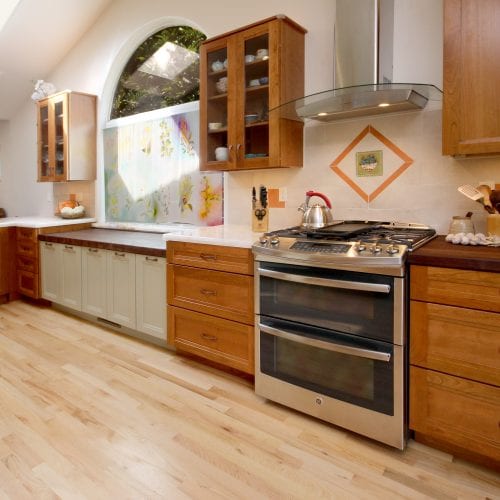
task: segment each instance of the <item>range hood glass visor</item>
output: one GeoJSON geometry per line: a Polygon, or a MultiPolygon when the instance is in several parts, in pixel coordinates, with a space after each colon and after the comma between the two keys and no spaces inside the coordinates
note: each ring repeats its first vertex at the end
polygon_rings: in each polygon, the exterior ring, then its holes
{"type": "Polygon", "coordinates": [[[280,118],[301,121],[312,119],[326,122],[340,119],[400,111],[422,109],[429,100],[436,101],[442,101],[442,91],[433,85],[394,83],[385,83],[353,86],[335,89],[314,94],[291,101],[270,110],[270,114],[277,113],[280,118]]]}

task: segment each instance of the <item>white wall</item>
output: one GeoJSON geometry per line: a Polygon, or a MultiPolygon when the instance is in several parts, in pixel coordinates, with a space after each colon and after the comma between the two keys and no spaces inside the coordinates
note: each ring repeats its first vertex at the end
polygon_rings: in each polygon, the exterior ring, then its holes
{"type": "MultiPolygon", "coordinates": [[[[479,229],[485,220],[480,207],[457,193],[456,188],[462,184],[492,179],[498,182],[498,159],[456,160],[441,156],[440,110],[429,111],[345,121],[329,125],[310,124],[306,127],[304,169],[233,173],[226,176],[225,211],[227,222],[250,224],[250,192],[253,185],[265,184],[269,187],[288,187],[287,208],[271,210],[271,227],[295,225],[300,218],[296,208],[303,200],[306,189],[323,191],[332,198],[335,216],[374,219],[403,219],[433,224],[442,232],[446,231],[449,217],[472,210],[479,229]],[[373,125],[414,159],[414,164],[372,203],[366,203],[329,168],[330,163],[367,124],[373,125]]],[[[249,2],[223,0],[180,2],[172,0],[115,0],[48,79],[61,90],[67,88],[96,94],[105,100],[100,102],[100,125],[106,120],[109,97],[120,69],[112,65],[117,58],[124,64],[131,52],[132,40],[139,42],[172,18],[183,19],[202,30],[210,37],[279,13],[284,13],[306,28],[306,93],[312,93],[331,88],[333,75],[333,38],[334,0],[256,0],[249,2]]],[[[26,95],[26,101],[8,127],[3,179],[0,185],[0,201],[11,215],[50,214],[53,210],[52,203],[46,200],[52,193],[51,183],[36,183],[36,125],[35,106],[26,95]]],[[[426,61],[409,62],[417,74],[424,74],[426,61]]],[[[420,31],[420,40],[431,40],[420,31]]]]}

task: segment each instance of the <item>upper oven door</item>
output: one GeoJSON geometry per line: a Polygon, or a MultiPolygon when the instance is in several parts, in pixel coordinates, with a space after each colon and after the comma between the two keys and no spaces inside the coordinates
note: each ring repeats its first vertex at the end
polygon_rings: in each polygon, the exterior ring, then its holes
{"type": "Polygon", "coordinates": [[[403,345],[404,335],[404,279],[379,275],[267,262],[257,262],[257,294],[260,314],[279,319],[310,325],[377,340],[403,345]]]}

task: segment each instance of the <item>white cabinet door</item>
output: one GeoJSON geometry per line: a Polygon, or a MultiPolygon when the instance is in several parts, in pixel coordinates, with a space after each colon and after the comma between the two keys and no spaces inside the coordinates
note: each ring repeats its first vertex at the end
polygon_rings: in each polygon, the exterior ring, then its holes
{"type": "Polygon", "coordinates": [[[151,335],[166,341],[166,259],[161,257],[156,257],[140,255],[136,255],[136,316],[137,330],[151,335]]]}
{"type": "Polygon", "coordinates": [[[116,251],[108,251],[107,256],[107,319],[134,330],[136,326],[135,310],[135,254],[116,251]]]}
{"type": "Polygon", "coordinates": [[[60,265],[59,269],[60,275],[59,287],[60,295],[60,303],[65,306],[77,310],[81,311],[81,297],[82,279],[81,256],[81,247],[67,244],[62,244],[60,247],[60,265]]]}
{"type": "Polygon", "coordinates": [[[107,313],[107,250],[94,248],[82,248],[82,311],[89,314],[106,319],[107,313]]]}
{"type": "Polygon", "coordinates": [[[62,245],[45,241],[40,243],[40,258],[41,280],[41,297],[53,302],[60,302],[59,284],[60,276],[60,254],[61,246],[62,245]]]}

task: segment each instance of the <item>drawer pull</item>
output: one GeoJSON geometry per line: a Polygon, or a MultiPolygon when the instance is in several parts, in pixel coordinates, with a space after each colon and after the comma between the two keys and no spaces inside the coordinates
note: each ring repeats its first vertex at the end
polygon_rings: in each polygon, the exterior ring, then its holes
{"type": "Polygon", "coordinates": [[[48,247],[52,247],[53,245],[53,244],[48,242],[44,242],[44,246],[48,247]]]}
{"type": "Polygon", "coordinates": [[[204,260],[217,260],[217,256],[213,254],[200,253],[200,258],[204,260]]]}
{"type": "Polygon", "coordinates": [[[115,252],[115,254],[114,252],[115,256],[120,257],[125,257],[125,253],[121,252],[115,252]]]}
{"type": "Polygon", "coordinates": [[[200,293],[204,295],[211,296],[215,296],[217,295],[217,291],[208,289],[201,288],[203,289],[200,289],[200,293]]]}
{"type": "Polygon", "coordinates": [[[201,336],[203,339],[211,341],[216,341],[217,339],[217,337],[216,336],[205,333],[202,333],[201,336]]]}
{"type": "Polygon", "coordinates": [[[91,253],[96,253],[100,250],[93,248],[88,248],[88,252],[91,253]]]}
{"type": "Polygon", "coordinates": [[[146,259],[147,261],[156,262],[159,260],[157,259],[159,258],[153,257],[146,256],[146,259]]]}
{"type": "Polygon", "coordinates": [[[65,249],[72,250],[74,249],[74,247],[70,245],[65,245],[65,249]]]}

